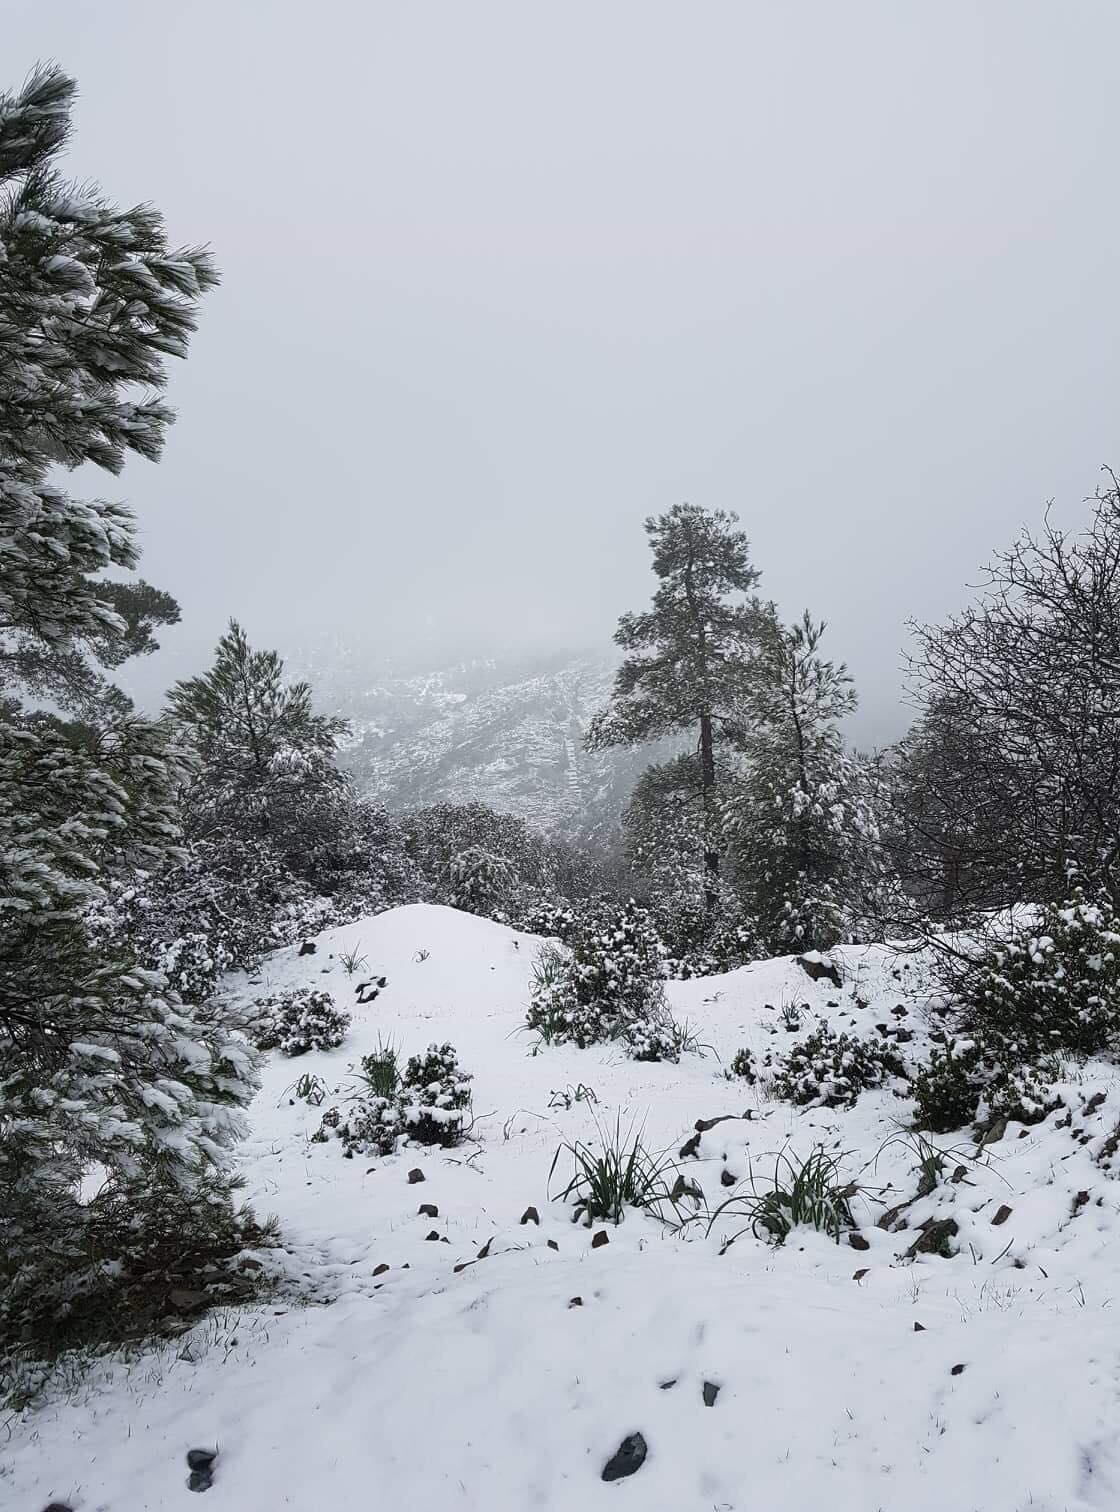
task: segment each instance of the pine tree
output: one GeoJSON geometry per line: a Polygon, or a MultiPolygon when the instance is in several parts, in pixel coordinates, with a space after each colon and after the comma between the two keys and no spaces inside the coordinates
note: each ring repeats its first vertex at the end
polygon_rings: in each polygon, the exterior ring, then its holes
{"type": "Polygon", "coordinates": [[[54,164],[68,137],[75,85],[55,67],[38,69],[19,93],[0,96],[0,771],[0,1331],[26,1327],[28,1298],[49,1311],[57,1300],[37,1271],[48,1259],[56,1272],[96,1260],[88,1237],[112,1202],[162,1186],[187,1201],[193,1191],[215,1196],[214,1173],[242,1129],[241,1109],[253,1089],[253,1058],[244,1043],[196,1020],[158,974],[140,969],[126,947],[106,948],[89,926],[89,913],[111,872],[158,864],[176,844],[175,794],[185,775],[184,758],[164,728],[132,717],[96,670],[143,646],[174,605],[154,590],[114,587],[101,579],[105,569],[135,567],[138,555],[133,517],[122,505],[74,499],[49,477],[54,467],[91,463],[116,474],[130,452],[156,460],[172,413],[158,396],[166,384],[165,357],[185,355],[200,297],[218,278],[206,251],[169,248],[159,214],[149,207],[120,211],[91,189],[63,181],[54,164]],[[76,725],[25,707],[26,695],[47,696],[81,714],[76,725]],[[93,1166],[108,1174],[100,1198],[79,1203],[79,1182],[93,1166]]]}
{"type": "Polygon", "coordinates": [[[230,833],[244,840],[266,840],[294,873],[323,884],[332,866],[332,847],[346,796],[344,778],[333,761],[337,743],[349,728],[344,720],[313,713],[311,687],[305,682],[283,683],[283,659],[274,651],[253,651],[241,626],[232,620],[228,632],[219,640],[214,665],[206,674],[178,682],[169,694],[169,712],[198,756],[198,774],[186,797],[190,834],[199,840],[230,833]]]}
{"type": "Polygon", "coordinates": [[[720,856],[717,796],[720,746],[733,748],[743,740],[744,693],[761,636],[772,612],[751,595],[760,574],[749,562],[747,537],[736,528],[737,515],[683,504],[645,523],[659,583],[648,611],[622,615],[614,639],[627,653],[617,674],[612,703],[593,720],[586,740],[590,749],[639,744],[687,732],[696,736],[696,781],[704,831],[704,903],[709,912],[718,905],[720,856]]]}
{"type": "Polygon", "coordinates": [[[744,744],[744,774],[728,792],[724,806],[724,825],[735,851],[736,881],[765,941],[774,949],[831,946],[871,905],[871,896],[885,873],[879,834],[880,785],[875,768],[846,754],[838,723],[856,707],[856,695],[847,669],[824,658],[819,651],[824,628],[808,615],[788,629],[775,621],[765,634],[750,688],[750,729],[744,744]]]}

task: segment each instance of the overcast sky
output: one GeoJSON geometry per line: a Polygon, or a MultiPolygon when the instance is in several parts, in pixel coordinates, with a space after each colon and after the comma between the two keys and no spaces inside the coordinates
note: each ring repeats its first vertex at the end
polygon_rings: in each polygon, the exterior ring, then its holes
{"type": "Polygon", "coordinates": [[[895,732],[905,618],[939,618],[959,605],[979,563],[1052,499],[1075,522],[1104,462],[1120,463],[1116,432],[1120,386],[1117,158],[1120,9],[1113,0],[991,0],[684,3],[290,0],[101,0],[6,0],[2,25],[9,86],[46,57],[78,76],[81,92],[68,168],[121,201],[156,201],[177,241],[209,241],[224,272],[186,365],[176,364],[169,396],[180,414],[159,467],[137,461],[95,489],[131,500],[144,526],[144,575],[180,599],[185,624],[165,639],[180,658],[198,656],[234,613],[257,640],[289,648],[312,632],[336,632],[401,657],[606,644],[619,611],[643,605],[651,583],[641,519],[681,500],[739,511],[768,592],[791,618],[807,606],[830,622],[833,653],[849,660],[863,696],[865,738],[895,732]]]}

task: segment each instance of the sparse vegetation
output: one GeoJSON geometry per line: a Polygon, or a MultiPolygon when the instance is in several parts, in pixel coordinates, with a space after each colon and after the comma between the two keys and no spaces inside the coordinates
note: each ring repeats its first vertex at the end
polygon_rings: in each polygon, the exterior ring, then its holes
{"type": "Polygon", "coordinates": [[[588,1226],[596,1220],[621,1223],[628,1207],[665,1217],[680,1201],[668,1179],[677,1169],[668,1153],[650,1153],[643,1144],[643,1130],[632,1125],[624,1132],[619,1115],[613,1128],[596,1123],[598,1137],[593,1145],[580,1140],[564,1142],[556,1151],[549,1174],[550,1185],[562,1155],[567,1154],[572,1164],[572,1175],[556,1199],[564,1202],[574,1198],[573,1219],[582,1219],[588,1226]]]}
{"type": "Polygon", "coordinates": [[[797,1227],[808,1227],[826,1233],[838,1243],[842,1233],[853,1226],[849,1203],[859,1189],[852,1183],[843,1181],[838,1160],[818,1145],[803,1161],[786,1149],[776,1157],[772,1181],[761,1188],[752,1170],[741,1190],[737,1190],[710,1214],[706,1228],[710,1234],[720,1220],[729,1215],[743,1221],[743,1227],[724,1242],[728,1246],[745,1232],[781,1245],[797,1227]]]}

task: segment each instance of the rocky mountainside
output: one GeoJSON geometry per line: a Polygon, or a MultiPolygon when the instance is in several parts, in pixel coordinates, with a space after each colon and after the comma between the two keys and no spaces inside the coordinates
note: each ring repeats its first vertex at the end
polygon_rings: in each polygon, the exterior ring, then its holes
{"type": "Polygon", "coordinates": [[[400,810],[437,801],[478,801],[519,816],[539,829],[576,836],[599,833],[615,824],[635,780],[655,754],[652,750],[588,753],[582,744],[591,716],[607,702],[615,671],[612,661],[587,657],[502,661],[475,661],[421,673],[396,671],[337,644],[291,654],[288,671],[310,678],[320,707],[350,719],[353,731],[339,758],[362,792],[400,810]]]}

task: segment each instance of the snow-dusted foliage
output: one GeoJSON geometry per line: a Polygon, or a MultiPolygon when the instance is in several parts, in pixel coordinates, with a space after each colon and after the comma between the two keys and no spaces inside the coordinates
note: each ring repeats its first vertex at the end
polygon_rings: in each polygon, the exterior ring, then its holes
{"type": "Polygon", "coordinates": [[[515,870],[511,860],[475,844],[454,855],[448,864],[449,898],[452,906],[487,917],[492,917],[507,910],[511,904],[515,882],[515,870]]]}
{"type": "MultiPolygon", "coordinates": [[[[906,1078],[906,1067],[897,1050],[885,1042],[862,1038],[853,1034],[833,1031],[826,1024],[809,1035],[778,1060],[772,1074],[772,1090],[775,1095],[802,1106],[836,1107],[853,1105],[862,1091],[881,1086],[893,1078],[906,1078]]],[[[746,1075],[749,1063],[743,1063],[736,1074],[746,1075]]]]}
{"type": "Polygon", "coordinates": [[[863,935],[888,876],[880,839],[881,784],[874,765],[844,752],[838,724],[855,706],[856,698],[846,669],[822,658],[819,651],[823,628],[807,616],[788,629],[774,623],[755,664],[748,696],[753,720],[743,743],[742,777],[729,788],[723,804],[724,830],[732,847],[735,881],[746,912],[756,920],[763,946],[774,952],[804,948],[827,949],[843,938],[863,935]]]}
{"type": "Polygon", "coordinates": [[[345,1105],[329,1108],[313,1138],[317,1144],[339,1139],[348,1157],[356,1153],[390,1155],[404,1137],[417,1144],[449,1148],[461,1142],[470,1120],[472,1076],[461,1069],[453,1045],[432,1043],[422,1056],[411,1056],[395,1086],[383,1085],[384,1077],[365,1073],[362,1090],[345,1105]]]}
{"type": "Polygon", "coordinates": [[[568,947],[551,943],[542,947],[535,962],[526,1022],[547,1043],[572,1043],[581,1048],[611,1040],[625,1041],[639,1059],[678,1059],[684,1038],[666,1011],[662,975],[663,948],[647,912],[632,902],[578,925],[568,947]]]}
{"type": "Polygon", "coordinates": [[[212,1024],[201,1024],[160,974],[123,943],[108,944],[88,919],[111,877],[162,864],[177,844],[176,793],[188,775],[187,760],[164,727],[131,717],[125,700],[97,671],[151,645],[150,625],[170,616],[167,598],[105,582],[104,570],[136,566],[134,519],[123,506],[74,500],[47,477],[53,465],[89,462],[118,473],[129,451],[156,459],[171,413],[157,395],[165,383],[164,357],[185,355],[199,297],[217,281],[207,253],[168,248],[159,214],[150,207],[121,212],[89,189],[63,182],[51,164],[67,136],[74,85],[55,68],[38,71],[19,94],[0,99],[0,470],[0,998],[0,1295],[26,1294],[45,1255],[79,1255],[99,1207],[79,1201],[79,1184],[93,1165],[105,1171],[108,1194],[161,1181],[187,1194],[211,1176],[243,1129],[242,1109],[254,1087],[254,1053],[244,1041],[212,1024]],[[71,723],[21,707],[19,696],[43,697],[79,717],[71,723]]]}
{"type": "Polygon", "coordinates": [[[339,1008],[329,992],[312,988],[296,988],[258,1001],[256,1021],[252,1037],[258,1049],[265,1050],[278,1049],[284,1056],[295,1057],[316,1050],[329,1050],[342,1045],[351,1022],[351,1015],[339,1008]]]}
{"type": "Polygon", "coordinates": [[[1110,1046],[1120,1026],[1120,923],[1105,897],[1089,898],[1079,886],[1066,901],[1040,908],[1020,908],[1007,919],[994,921],[987,937],[976,946],[961,940],[953,952],[944,952],[941,967],[946,984],[961,1005],[961,1026],[1008,1062],[1036,1061],[1040,1056],[1063,1053],[1094,1054],[1110,1046]]]}

